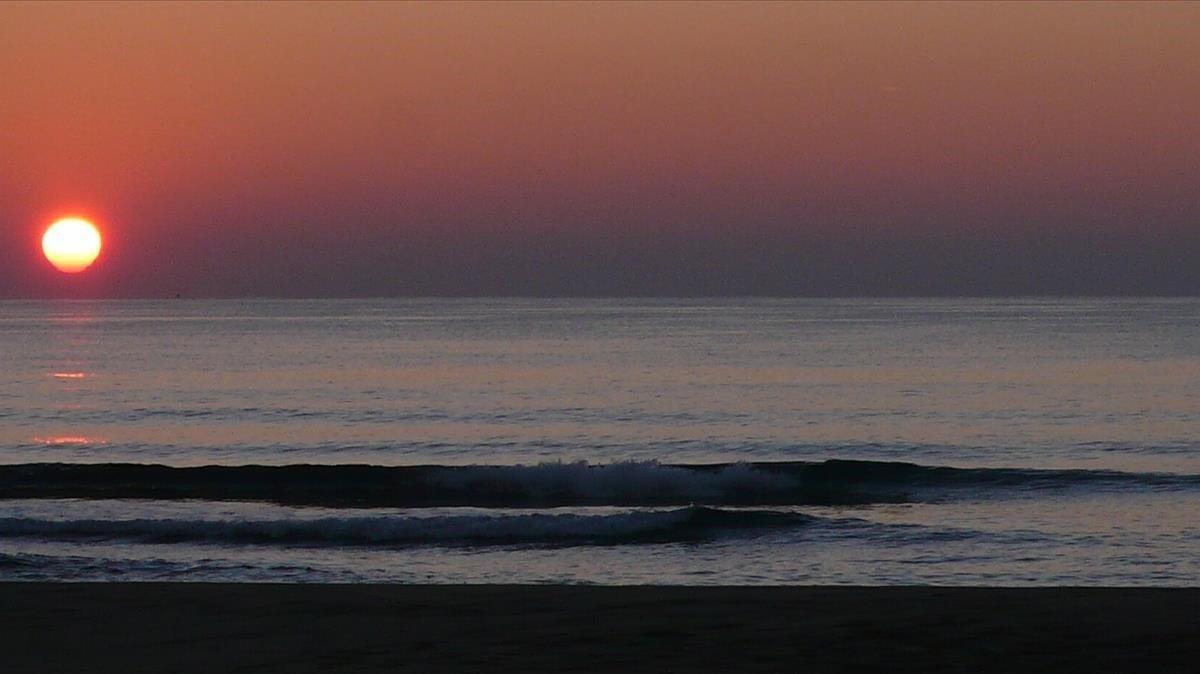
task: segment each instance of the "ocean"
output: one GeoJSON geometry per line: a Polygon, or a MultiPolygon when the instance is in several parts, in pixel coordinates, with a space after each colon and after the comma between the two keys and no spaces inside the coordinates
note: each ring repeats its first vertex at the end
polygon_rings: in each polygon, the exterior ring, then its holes
{"type": "Polygon", "coordinates": [[[439,583],[1101,585],[1197,585],[1200,566],[1200,299],[642,299],[0,301],[0,580],[126,580],[439,583]]]}

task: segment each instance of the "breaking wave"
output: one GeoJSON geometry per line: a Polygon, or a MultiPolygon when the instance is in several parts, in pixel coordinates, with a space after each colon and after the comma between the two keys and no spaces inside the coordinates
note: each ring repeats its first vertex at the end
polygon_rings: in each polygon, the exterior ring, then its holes
{"type": "Polygon", "coordinates": [[[1188,475],[1087,470],[1050,470],[1003,468],[954,468],[895,462],[831,460],[822,462],[774,462],[697,465],[671,465],[649,462],[590,464],[585,462],[508,466],[417,466],[329,465],[172,467],[148,464],[25,464],[0,466],[0,498],[112,498],[238,500],[341,507],[447,507],[460,506],[534,508],[573,506],[679,506],[695,504],[718,506],[845,505],[943,498],[968,490],[977,496],[1022,490],[1069,489],[1077,486],[1165,490],[1200,489],[1200,475],[1188,475]]]}
{"type": "Polygon", "coordinates": [[[308,519],[239,520],[193,519],[52,520],[29,518],[0,518],[0,537],[48,538],[57,540],[112,539],[146,542],[214,542],[227,543],[368,546],[434,544],[606,544],[700,540],[803,525],[816,518],[797,513],[762,510],[727,510],[703,507],[690,507],[663,511],[638,511],[609,514],[556,514],[550,513],[466,515],[339,517],[308,519]]]}

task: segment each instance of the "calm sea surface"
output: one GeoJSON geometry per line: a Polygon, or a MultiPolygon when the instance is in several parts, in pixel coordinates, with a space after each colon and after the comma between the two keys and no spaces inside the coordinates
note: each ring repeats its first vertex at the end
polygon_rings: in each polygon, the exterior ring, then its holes
{"type": "Polygon", "coordinates": [[[677,583],[849,583],[1193,585],[1200,581],[1200,300],[432,300],[0,302],[0,579],[677,583]]]}

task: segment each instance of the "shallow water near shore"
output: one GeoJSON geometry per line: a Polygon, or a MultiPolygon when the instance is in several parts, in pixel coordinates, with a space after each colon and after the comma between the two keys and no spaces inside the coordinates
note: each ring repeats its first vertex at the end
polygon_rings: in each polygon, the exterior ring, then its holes
{"type": "Polygon", "coordinates": [[[495,583],[1194,585],[1200,578],[1200,301],[1188,299],[838,300],[432,300],[0,302],[0,579],[495,583]]]}

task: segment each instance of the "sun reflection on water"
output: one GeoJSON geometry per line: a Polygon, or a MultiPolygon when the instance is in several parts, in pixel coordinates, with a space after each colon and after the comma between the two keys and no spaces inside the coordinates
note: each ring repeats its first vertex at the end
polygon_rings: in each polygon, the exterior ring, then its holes
{"type": "Polygon", "coordinates": [[[34,437],[33,441],[37,443],[49,446],[74,445],[88,445],[103,444],[107,441],[96,437],[88,436],[49,436],[47,437],[34,437]]]}

